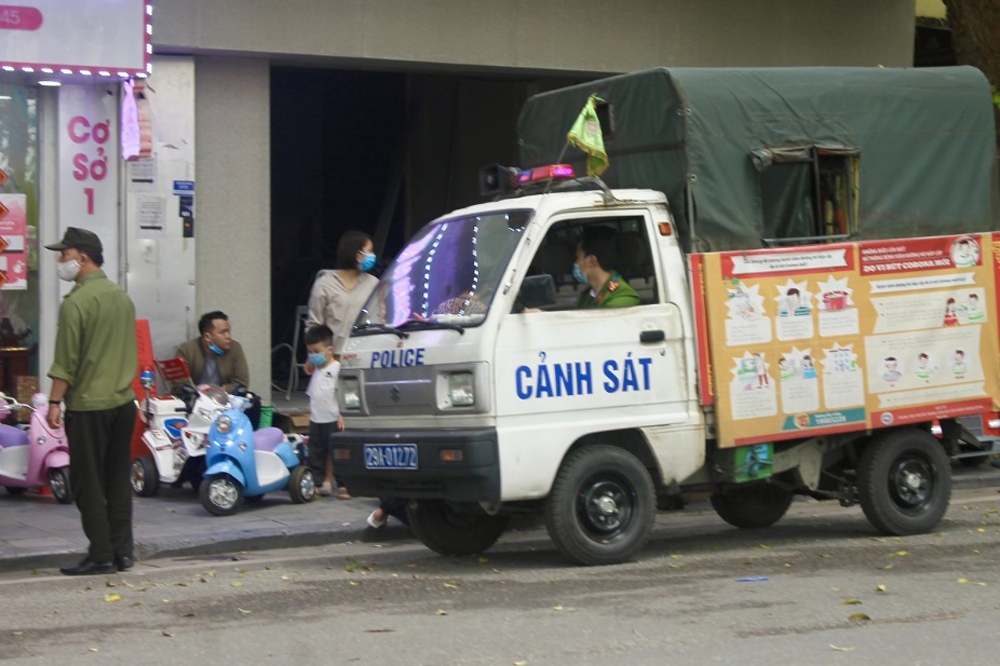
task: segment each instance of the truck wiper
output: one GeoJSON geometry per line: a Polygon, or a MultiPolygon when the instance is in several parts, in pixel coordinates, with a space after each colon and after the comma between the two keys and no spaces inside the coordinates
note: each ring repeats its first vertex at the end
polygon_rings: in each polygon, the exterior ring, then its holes
{"type": "Polygon", "coordinates": [[[443,329],[454,330],[464,335],[465,327],[455,323],[431,320],[415,319],[411,318],[400,324],[399,329],[419,329],[423,330],[438,329],[443,329]]]}
{"type": "Polygon", "coordinates": [[[361,325],[352,327],[354,331],[374,331],[384,333],[388,333],[396,335],[402,339],[410,337],[403,331],[399,328],[385,324],[367,322],[361,325]]]}

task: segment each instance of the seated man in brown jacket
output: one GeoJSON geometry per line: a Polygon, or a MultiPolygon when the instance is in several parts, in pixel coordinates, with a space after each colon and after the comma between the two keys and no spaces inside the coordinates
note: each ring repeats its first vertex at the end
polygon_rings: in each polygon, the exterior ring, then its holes
{"type": "MultiPolygon", "coordinates": [[[[181,392],[181,386],[188,385],[193,387],[204,384],[213,384],[222,387],[228,394],[240,387],[249,388],[249,370],[244,350],[238,342],[232,339],[230,323],[226,314],[220,311],[205,313],[199,320],[199,337],[187,341],[178,346],[176,350],[177,355],[185,361],[190,371],[190,376],[171,385],[171,392],[178,396],[181,392]]],[[[254,427],[258,426],[260,409],[259,398],[254,395],[252,407],[246,411],[254,427]]]]}

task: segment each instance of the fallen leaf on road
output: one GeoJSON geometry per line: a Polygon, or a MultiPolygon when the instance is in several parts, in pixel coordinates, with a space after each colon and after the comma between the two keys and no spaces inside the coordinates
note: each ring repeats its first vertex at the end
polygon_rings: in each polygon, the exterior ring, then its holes
{"type": "Polygon", "coordinates": [[[839,592],[842,591],[842,588],[836,587],[832,587],[831,590],[835,592],[839,592]]]}
{"type": "Polygon", "coordinates": [[[969,582],[967,578],[960,578],[956,581],[960,584],[965,584],[969,582]]]}
{"type": "Polygon", "coordinates": [[[197,615],[193,612],[188,612],[190,613],[186,613],[181,617],[194,617],[197,615]]]}
{"type": "Polygon", "coordinates": [[[22,630],[18,630],[20,631],[13,631],[12,634],[16,636],[19,636],[24,634],[24,631],[22,630]]]}
{"type": "Polygon", "coordinates": [[[853,647],[841,647],[831,644],[830,643],[830,648],[836,651],[845,652],[854,651],[858,648],[851,646],[853,647]]]}
{"type": "Polygon", "coordinates": [[[771,546],[765,544],[761,544],[758,546],[762,549],[768,550],[771,549],[771,546]]]}
{"type": "Polygon", "coordinates": [[[977,528],[977,532],[981,533],[985,533],[985,528],[979,527],[981,528],[977,528]]]}
{"type": "Polygon", "coordinates": [[[885,585],[881,584],[876,587],[876,591],[880,593],[885,593],[887,589],[885,585]]]}
{"type": "Polygon", "coordinates": [[[183,587],[187,587],[188,585],[187,583],[183,582],[179,582],[175,583],[175,586],[183,587]]]}
{"type": "Polygon", "coordinates": [[[292,576],[287,574],[285,574],[281,576],[280,579],[284,581],[287,581],[292,579],[292,576]]]}
{"type": "Polygon", "coordinates": [[[352,586],[356,586],[360,584],[356,581],[349,581],[349,584],[352,586]]]}
{"type": "Polygon", "coordinates": [[[238,608],[238,611],[242,614],[252,614],[252,612],[253,611],[240,608],[238,608]]]}
{"type": "Polygon", "coordinates": [[[564,610],[564,607],[561,605],[556,605],[558,606],[554,606],[552,609],[556,611],[560,611],[564,610]]]}
{"type": "Polygon", "coordinates": [[[832,557],[830,554],[821,554],[820,557],[826,559],[828,559],[832,557]]]}
{"type": "Polygon", "coordinates": [[[898,556],[900,557],[909,555],[908,551],[904,550],[900,550],[891,554],[890,556],[898,556]]]}
{"type": "Polygon", "coordinates": [[[166,511],[167,512],[171,513],[175,513],[175,510],[171,508],[167,508],[166,511]]]}
{"type": "Polygon", "coordinates": [[[108,581],[105,583],[106,587],[116,587],[116,584],[110,581],[108,581]]]}
{"type": "Polygon", "coordinates": [[[477,562],[481,565],[486,565],[489,561],[489,559],[485,557],[479,557],[477,562]]]}
{"type": "Polygon", "coordinates": [[[235,581],[231,583],[231,586],[236,587],[242,587],[243,585],[243,583],[238,581],[235,581]]]}
{"type": "Polygon", "coordinates": [[[389,628],[380,628],[378,629],[367,629],[363,631],[366,633],[391,633],[396,630],[389,628]]]}
{"type": "Polygon", "coordinates": [[[121,595],[117,593],[109,593],[104,596],[104,600],[107,602],[113,602],[121,600],[121,595]]]}
{"type": "Polygon", "coordinates": [[[95,647],[88,648],[88,651],[91,652],[95,653],[99,651],[99,649],[95,647]]]}
{"type": "Polygon", "coordinates": [[[448,615],[448,612],[441,609],[436,610],[436,614],[440,616],[444,616],[448,615]]]}
{"type": "Polygon", "coordinates": [[[843,605],[861,605],[862,603],[860,600],[856,599],[849,599],[842,601],[843,605]]]}
{"type": "Polygon", "coordinates": [[[855,613],[848,617],[849,621],[868,621],[872,619],[866,614],[864,613],[855,613]]]}
{"type": "Polygon", "coordinates": [[[882,570],[888,570],[892,569],[894,565],[892,564],[888,564],[888,565],[877,567],[877,569],[882,570]]]}
{"type": "Polygon", "coordinates": [[[168,637],[174,637],[174,634],[166,630],[162,630],[161,632],[163,636],[168,637]]]}
{"type": "Polygon", "coordinates": [[[448,582],[444,582],[443,585],[444,587],[452,589],[459,589],[460,585],[455,583],[448,582]]]}
{"type": "Polygon", "coordinates": [[[527,662],[528,661],[523,660],[513,661],[513,666],[526,666],[527,662]]]}

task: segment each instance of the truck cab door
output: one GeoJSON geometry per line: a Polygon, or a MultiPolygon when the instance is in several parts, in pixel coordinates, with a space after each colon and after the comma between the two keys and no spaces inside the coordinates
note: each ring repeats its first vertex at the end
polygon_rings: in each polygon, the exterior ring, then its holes
{"type": "Polygon", "coordinates": [[[557,302],[539,311],[511,312],[504,316],[498,335],[494,367],[498,432],[501,442],[502,470],[517,469],[517,485],[531,485],[513,490],[511,478],[503,480],[505,496],[545,493],[552,478],[553,456],[556,464],[571,444],[583,435],[613,430],[687,422],[691,387],[685,351],[685,326],[680,307],[669,301],[663,282],[665,275],[652,241],[649,211],[639,211],[578,215],[554,221],[532,258],[527,274],[552,275],[557,287],[557,302]],[[573,279],[574,254],[580,233],[591,224],[612,227],[617,233],[620,276],[640,295],[640,304],[631,307],[579,309],[576,301],[586,288],[573,279]]]}

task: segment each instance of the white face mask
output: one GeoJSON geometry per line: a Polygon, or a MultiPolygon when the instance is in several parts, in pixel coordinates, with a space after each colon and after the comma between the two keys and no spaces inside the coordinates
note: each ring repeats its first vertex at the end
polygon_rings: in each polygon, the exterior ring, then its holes
{"type": "Polygon", "coordinates": [[[80,271],[81,267],[80,263],[76,260],[71,260],[69,261],[57,263],[57,273],[59,278],[64,281],[74,281],[77,277],[80,271]]]}

